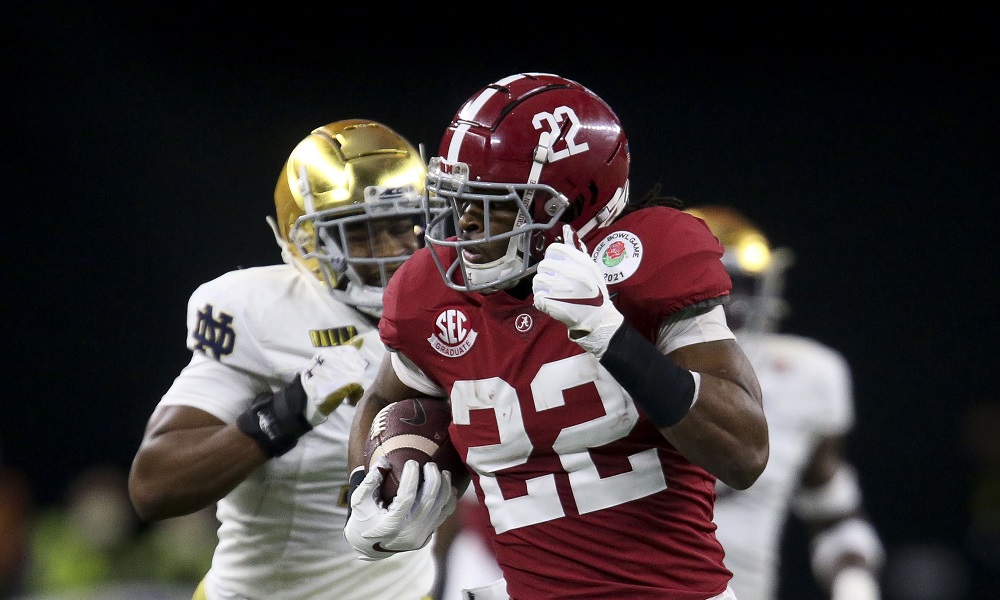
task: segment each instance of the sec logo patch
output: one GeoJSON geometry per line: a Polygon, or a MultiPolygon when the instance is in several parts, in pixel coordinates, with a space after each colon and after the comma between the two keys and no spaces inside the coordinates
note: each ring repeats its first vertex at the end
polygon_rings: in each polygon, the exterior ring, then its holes
{"type": "Polygon", "coordinates": [[[463,311],[456,309],[446,309],[437,315],[435,319],[435,332],[427,340],[435,351],[446,357],[456,357],[461,356],[468,352],[475,343],[478,333],[469,326],[469,320],[463,311]]]}

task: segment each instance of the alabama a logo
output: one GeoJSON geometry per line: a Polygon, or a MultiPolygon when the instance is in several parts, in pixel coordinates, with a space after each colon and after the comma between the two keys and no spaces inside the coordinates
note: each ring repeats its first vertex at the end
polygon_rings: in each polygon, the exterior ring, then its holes
{"type": "Polygon", "coordinates": [[[619,283],[627,279],[636,272],[641,262],[643,251],[641,240],[634,233],[627,231],[617,231],[607,235],[594,249],[592,256],[602,273],[607,284],[619,283]]]}
{"type": "Polygon", "coordinates": [[[435,332],[427,340],[438,353],[446,357],[460,357],[469,351],[475,342],[478,335],[476,331],[470,328],[468,318],[460,309],[447,309],[438,314],[435,320],[435,332]]]}

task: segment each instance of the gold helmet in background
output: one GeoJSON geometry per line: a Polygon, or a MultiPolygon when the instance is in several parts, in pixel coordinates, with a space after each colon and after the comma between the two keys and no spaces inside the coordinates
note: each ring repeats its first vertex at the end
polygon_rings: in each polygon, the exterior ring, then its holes
{"type": "Polygon", "coordinates": [[[754,332],[773,331],[780,320],[787,315],[788,307],[782,296],[784,285],[784,273],[794,262],[793,252],[786,248],[773,248],[768,239],[751,220],[734,208],[716,205],[705,205],[688,208],[684,211],[703,220],[725,249],[722,261],[733,282],[733,289],[726,310],[730,325],[733,329],[754,332]]]}
{"type": "Polygon", "coordinates": [[[426,218],[423,202],[424,181],[426,168],[420,153],[407,140],[385,125],[370,120],[352,119],[334,122],[315,129],[293,149],[279,176],[275,190],[276,220],[270,219],[285,261],[318,278],[335,298],[377,317],[381,314],[382,294],[388,279],[417,246],[410,246],[389,256],[378,256],[372,241],[359,252],[357,240],[374,240],[376,223],[387,223],[402,235],[408,233],[421,241],[426,218]]]}

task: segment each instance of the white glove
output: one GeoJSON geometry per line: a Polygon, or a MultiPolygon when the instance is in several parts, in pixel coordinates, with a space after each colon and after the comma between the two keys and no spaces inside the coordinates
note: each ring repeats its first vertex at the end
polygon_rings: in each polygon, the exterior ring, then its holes
{"type": "Polygon", "coordinates": [[[416,550],[425,546],[442,522],[456,509],[458,492],[452,487],[450,471],[441,472],[435,463],[427,462],[423,469],[423,483],[419,485],[420,481],[418,462],[411,460],[405,464],[396,496],[388,507],[383,507],[379,498],[379,490],[383,479],[382,470],[389,467],[388,457],[381,456],[351,497],[351,513],[345,528],[345,537],[364,561],[380,560],[399,552],[416,550]]]}
{"type": "Polygon", "coordinates": [[[316,353],[309,364],[301,373],[301,383],[306,394],[307,400],[304,415],[310,425],[314,427],[327,420],[328,416],[345,400],[354,403],[361,399],[364,389],[362,384],[368,361],[362,357],[359,348],[363,340],[355,338],[348,344],[323,348],[316,353]]]}
{"type": "Polygon", "coordinates": [[[537,309],[564,323],[567,327],[569,338],[599,358],[603,356],[612,336],[623,323],[624,318],[611,301],[603,275],[589,254],[575,246],[576,236],[569,225],[563,225],[564,243],[553,243],[547,247],[543,260],[539,262],[533,281],[534,305],[537,309]]]}
{"type": "Polygon", "coordinates": [[[489,584],[473,588],[461,589],[461,595],[462,600],[510,600],[507,591],[505,578],[501,578],[489,584]]]}
{"type": "Polygon", "coordinates": [[[840,571],[833,581],[830,596],[831,600],[880,600],[881,594],[878,582],[874,574],[869,570],[858,567],[849,567],[840,571]]]}

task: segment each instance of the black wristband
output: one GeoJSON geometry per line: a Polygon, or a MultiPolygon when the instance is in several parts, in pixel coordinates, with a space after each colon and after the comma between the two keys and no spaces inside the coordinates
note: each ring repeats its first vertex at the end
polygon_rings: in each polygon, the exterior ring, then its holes
{"type": "Polygon", "coordinates": [[[268,392],[258,397],[247,411],[241,414],[237,419],[237,425],[240,430],[254,440],[268,456],[275,457],[283,455],[295,446],[299,437],[313,429],[303,415],[307,400],[305,392],[301,384],[300,377],[296,376],[292,383],[284,389],[272,394],[268,392]]]}
{"type": "Polygon", "coordinates": [[[600,362],[642,409],[657,428],[674,426],[684,417],[694,402],[695,386],[694,376],[690,371],[679,366],[662,354],[656,346],[643,337],[627,323],[623,323],[612,337],[600,362]]]}
{"type": "Polygon", "coordinates": [[[352,506],[351,499],[354,492],[364,480],[367,474],[367,471],[364,466],[359,466],[352,471],[349,478],[349,483],[347,499],[347,520],[349,520],[352,512],[352,506]]]}

